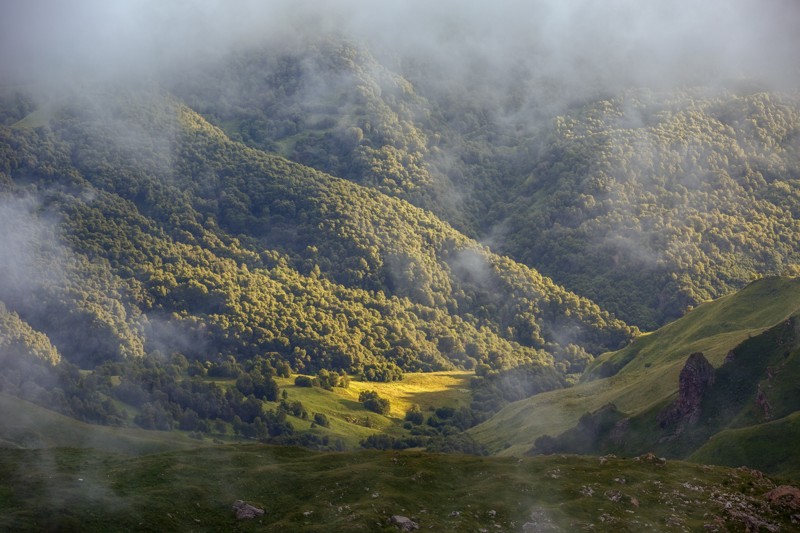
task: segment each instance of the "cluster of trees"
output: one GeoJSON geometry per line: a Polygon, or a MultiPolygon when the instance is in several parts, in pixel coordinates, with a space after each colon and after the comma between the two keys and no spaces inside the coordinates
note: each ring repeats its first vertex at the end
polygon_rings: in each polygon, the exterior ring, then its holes
{"type": "Polygon", "coordinates": [[[480,365],[476,370],[476,375],[471,382],[472,401],[470,406],[471,414],[475,424],[479,423],[485,420],[508,404],[544,392],[569,386],[567,379],[555,367],[546,367],[539,365],[523,365],[495,371],[486,365],[480,365]]]}
{"type": "Polygon", "coordinates": [[[296,377],[294,382],[296,386],[303,387],[320,387],[327,390],[331,390],[335,387],[348,388],[350,379],[346,372],[342,371],[338,372],[321,369],[315,377],[302,375],[296,377]]]}
{"type": "MultiPolygon", "coordinates": [[[[92,423],[110,425],[125,425],[130,421],[127,412],[120,408],[107,393],[111,385],[107,376],[91,374],[85,375],[80,372],[79,368],[64,360],[59,360],[56,364],[31,356],[40,340],[32,338],[33,344],[25,342],[24,346],[32,350],[22,354],[17,351],[0,351],[0,362],[4,371],[0,374],[0,391],[38,404],[77,419],[92,423]]],[[[0,331],[0,335],[4,335],[7,331],[0,331]]],[[[17,349],[23,345],[17,344],[17,349]]]]}
{"type": "Polygon", "coordinates": [[[406,412],[404,428],[410,431],[408,435],[397,437],[385,434],[375,434],[363,439],[360,443],[362,447],[386,450],[390,449],[425,448],[430,451],[444,453],[464,453],[476,455],[488,455],[487,449],[463,431],[475,425],[477,421],[470,408],[462,407],[457,409],[450,407],[433,408],[427,418],[418,405],[414,405],[406,412]]]}
{"type": "Polygon", "coordinates": [[[8,310],[4,304],[0,301],[0,362],[4,363],[25,357],[29,357],[53,365],[61,362],[61,356],[56,348],[52,344],[46,335],[34,329],[20,318],[18,314],[8,310]]]}
{"type": "MultiPolygon", "coordinates": [[[[156,354],[98,365],[92,372],[83,372],[66,360],[53,361],[32,356],[42,344],[41,335],[23,337],[14,333],[18,329],[24,332],[30,327],[23,325],[15,329],[6,327],[9,318],[0,312],[0,340],[10,333],[19,351],[0,351],[4,371],[0,379],[0,391],[17,396],[83,421],[109,425],[134,425],[146,429],[166,431],[176,429],[187,431],[197,436],[233,434],[242,437],[274,441],[286,444],[296,443],[319,448],[341,448],[342,444],[320,436],[298,434],[289,420],[289,416],[308,420],[310,416],[300,401],[288,401],[285,394],[281,396],[274,380],[276,374],[268,359],[256,358],[243,364],[231,364],[236,377],[234,386],[219,385],[213,381],[189,372],[191,366],[183,355],[177,353],[168,359],[156,354]],[[269,409],[264,402],[277,403],[276,407],[269,409]]],[[[313,422],[327,428],[331,423],[324,414],[314,413],[313,422]]],[[[207,367],[223,366],[223,362],[217,362],[207,367]]]]}

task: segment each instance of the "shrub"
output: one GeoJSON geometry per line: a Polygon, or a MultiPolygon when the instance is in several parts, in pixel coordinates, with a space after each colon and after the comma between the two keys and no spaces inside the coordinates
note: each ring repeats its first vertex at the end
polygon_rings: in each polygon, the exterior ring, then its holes
{"type": "Polygon", "coordinates": [[[300,375],[302,376],[297,376],[295,379],[295,385],[299,387],[312,387],[313,385],[313,381],[311,377],[300,375]]]}
{"type": "Polygon", "coordinates": [[[419,406],[415,404],[407,411],[404,420],[413,424],[418,425],[422,424],[424,421],[424,415],[421,410],[419,406]]]}
{"type": "Polygon", "coordinates": [[[313,421],[318,425],[324,427],[330,427],[330,422],[328,418],[325,414],[321,413],[315,413],[314,416],[313,421]]]}

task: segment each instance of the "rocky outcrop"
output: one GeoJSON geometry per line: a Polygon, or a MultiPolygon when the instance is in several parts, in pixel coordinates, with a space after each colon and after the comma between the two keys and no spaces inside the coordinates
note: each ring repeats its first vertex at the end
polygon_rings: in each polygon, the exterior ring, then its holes
{"type": "Polygon", "coordinates": [[[671,404],[659,413],[657,419],[661,427],[690,424],[696,423],[701,414],[700,410],[704,394],[713,385],[715,377],[715,370],[702,353],[697,352],[690,355],[679,377],[679,397],[671,404]]]}
{"type": "Polygon", "coordinates": [[[631,418],[625,418],[618,421],[612,428],[608,435],[608,438],[610,442],[617,446],[622,446],[629,433],[631,418]]]}
{"type": "Polygon", "coordinates": [[[758,409],[763,415],[764,419],[769,420],[772,418],[772,407],[770,403],[767,398],[766,393],[762,390],[760,385],[758,385],[756,399],[756,405],[758,409]]]}
{"type": "Polygon", "coordinates": [[[771,503],[780,507],[788,508],[793,510],[800,509],[800,489],[793,486],[786,485],[782,485],[765,494],[765,498],[771,503]]]}
{"type": "Polygon", "coordinates": [[[251,505],[241,500],[236,500],[232,506],[235,513],[237,519],[251,519],[264,514],[264,510],[251,505]]]}
{"type": "Polygon", "coordinates": [[[394,525],[401,531],[407,532],[414,531],[419,529],[419,525],[410,519],[404,516],[398,515],[394,515],[389,520],[390,524],[394,525]]]}
{"type": "Polygon", "coordinates": [[[535,508],[530,515],[530,521],[523,524],[522,529],[523,533],[541,533],[561,531],[561,528],[553,521],[548,512],[541,508],[535,508]]]}

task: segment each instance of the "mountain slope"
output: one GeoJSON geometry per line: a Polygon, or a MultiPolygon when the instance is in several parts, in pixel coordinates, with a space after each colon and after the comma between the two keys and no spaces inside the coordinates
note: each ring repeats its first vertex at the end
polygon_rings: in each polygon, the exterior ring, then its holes
{"type": "Polygon", "coordinates": [[[726,461],[733,461],[746,457],[754,458],[754,463],[772,473],[787,474],[796,470],[795,454],[790,452],[795,446],[793,417],[800,409],[797,375],[800,371],[800,330],[798,314],[794,315],[759,335],[749,338],[730,351],[722,365],[716,369],[710,366],[699,352],[690,356],[680,375],[680,388],[678,397],[630,415],[610,406],[581,417],[576,427],[555,437],[537,439],[534,451],[538,453],[567,452],[580,450],[585,453],[617,453],[632,454],[644,448],[674,457],[692,456],[700,447],[706,447],[706,452],[699,451],[696,456],[726,461]],[[712,442],[717,434],[726,430],[721,442],[730,446],[728,453],[719,453],[719,444],[712,442]],[[768,436],[773,439],[767,447],[762,446],[768,436]],[[778,420],[776,425],[766,424],[771,420],[778,420]],[[779,433],[776,426],[787,431],[779,433]]]}
{"type": "MultiPolygon", "coordinates": [[[[135,94],[110,102],[114,121],[90,107],[75,107],[68,118],[51,120],[50,132],[12,129],[6,146],[19,144],[17,155],[8,154],[10,175],[44,179],[52,196],[69,184],[63,181],[67,175],[89,187],[93,201],[82,201],[79,190],[52,202],[69,221],[67,236],[71,246],[135,285],[146,311],[201,313],[207,316],[238,316],[247,333],[265,318],[236,308],[241,287],[265,287],[264,282],[252,283],[204,279],[201,267],[209,252],[238,261],[214,270],[239,271],[238,277],[261,276],[260,268],[284,265],[314,291],[358,291],[348,298],[374,298],[363,290],[387,295],[390,304],[413,308],[412,315],[433,325],[423,334],[398,332],[417,356],[430,353],[432,368],[447,368],[454,361],[478,360],[498,365],[567,353],[556,339],[560,330],[593,352],[625,341],[631,330],[587,301],[570,294],[529,269],[496,256],[428,214],[399,201],[232,142],[192,112],[156,95],[150,98],[135,94]],[[171,246],[176,258],[152,273],[154,249],[163,257],[171,246]],[[459,342],[445,341],[465,327],[475,333],[455,336],[459,342]],[[45,166],[59,168],[57,175],[46,177],[45,166]],[[60,150],[48,154],[41,147],[55,144],[60,150]],[[176,278],[171,287],[158,280],[176,278]],[[22,151],[24,164],[13,166],[22,151]],[[448,320],[446,327],[435,326],[440,319],[448,320]],[[492,360],[506,357],[507,363],[492,360]]],[[[398,341],[392,341],[380,350],[399,349],[398,341]]],[[[376,353],[365,341],[352,344],[376,353]]],[[[357,372],[353,366],[341,361],[337,366],[357,372]]],[[[276,327],[267,327],[273,336],[281,336],[276,327]]],[[[580,367],[588,359],[567,361],[580,367]]],[[[393,358],[402,364],[402,354],[393,358]]]]}
{"type": "Polygon", "coordinates": [[[798,207],[800,114],[797,96],[744,90],[729,92],[698,89],[665,93],[635,90],[590,102],[557,118],[535,168],[516,190],[504,228],[508,238],[500,241],[502,251],[545,272],[571,289],[591,297],[630,322],[649,329],[679,317],[687,308],[745,286],[753,274],[772,275],[797,273],[800,227],[798,207]]]}
{"type": "Polygon", "coordinates": [[[609,404],[615,405],[618,410],[631,416],[664,407],[678,389],[678,378],[687,356],[695,352],[702,352],[714,366],[720,366],[728,352],[751,336],[760,334],[767,328],[783,322],[800,308],[800,279],[767,278],[752,283],[740,292],[703,304],[679,320],[652,333],[641,336],[624,349],[601,356],[586,373],[584,381],[568,389],[549,392],[509,405],[488,421],[470,430],[471,435],[495,452],[511,445],[505,453],[520,453],[528,449],[535,439],[545,434],[553,436],[572,428],[584,414],[596,411],[609,404]]]}
{"type": "Polygon", "coordinates": [[[0,210],[8,228],[0,244],[13,251],[0,260],[0,301],[61,355],[63,363],[49,369],[20,355],[14,364],[37,370],[5,374],[0,381],[4,390],[85,421],[206,432],[215,424],[245,424],[250,430],[275,437],[294,430],[285,417],[304,411],[276,401],[276,375],[336,371],[375,381],[397,380],[404,372],[481,368],[494,373],[508,370],[540,376],[502,399],[490,391],[480,407],[481,417],[511,400],[566,384],[566,375],[577,375],[596,354],[623,345],[638,332],[589,301],[569,292],[533,270],[501,256],[461,234],[435,216],[404,201],[235,142],[168,93],[149,86],[88,86],[81,94],[64,95],[42,108],[0,129],[0,162],[3,198],[0,210]],[[201,379],[211,374],[238,381],[221,386],[201,379]]]}
{"type": "MultiPolygon", "coordinates": [[[[799,247],[796,188],[798,116],[796,95],[761,92],[742,83],[735,89],[627,89],[608,96],[586,91],[580,99],[547,105],[553,89],[522,68],[494,98],[484,99],[487,83],[477,90],[426,78],[426,65],[371,53],[367,45],[329,36],[216,56],[212,63],[191,62],[177,76],[106,84],[87,81],[43,99],[39,87],[21,86],[3,88],[0,139],[0,218],[9,229],[0,244],[13,252],[0,259],[0,299],[29,345],[45,339],[61,357],[71,396],[90,389],[98,394],[70,405],[86,419],[124,421],[107,395],[155,401],[161,387],[197,387],[213,395],[231,392],[226,404],[246,409],[244,392],[219,391],[187,379],[218,372],[234,379],[245,373],[271,395],[276,374],[335,370],[377,381],[398,380],[404,371],[475,369],[473,408],[479,419],[509,402],[571,383],[590,364],[591,376],[616,374],[647,341],[593,364],[595,355],[624,346],[638,331],[604,309],[651,329],[701,301],[724,294],[765,273],[795,272],[799,247]],[[135,374],[136,386],[112,380],[127,372],[135,374]],[[571,291],[534,269],[538,266],[580,294],[571,291]],[[103,405],[95,419],[87,414],[96,403],[103,405]],[[168,385],[153,378],[171,372],[168,385]]],[[[621,402],[652,401],[641,394],[648,386],[663,400],[679,371],[678,358],[664,375],[642,356],[614,378],[631,386],[621,402]]],[[[712,358],[757,325],[730,321],[692,338],[688,329],[671,346],[710,350],[712,358]]],[[[5,377],[4,385],[32,399],[60,394],[17,373],[5,377]]],[[[178,393],[173,412],[146,411],[148,423],[178,421],[192,403],[178,393]]],[[[500,448],[502,432],[489,438],[500,448]]]]}
{"type": "Polygon", "coordinates": [[[797,479],[800,474],[800,464],[798,460],[796,444],[800,435],[800,413],[794,411],[791,415],[759,424],[735,429],[726,429],[717,433],[706,443],[689,456],[689,460],[699,463],[707,463],[723,465],[747,465],[766,472],[779,472],[783,475],[797,479]]]}

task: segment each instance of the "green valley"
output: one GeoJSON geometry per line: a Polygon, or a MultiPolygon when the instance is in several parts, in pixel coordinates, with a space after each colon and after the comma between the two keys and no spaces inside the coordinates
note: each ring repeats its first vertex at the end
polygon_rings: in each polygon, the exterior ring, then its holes
{"type": "Polygon", "coordinates": [[[491,7],[455,0],[401,0],[117,2],[31,0],[0,5],[0,530],[25,531],[696,531],[784,531],[800,524],[800,260],[800,6],[794,1],[652,0],[498,2],[491,7]]]}

